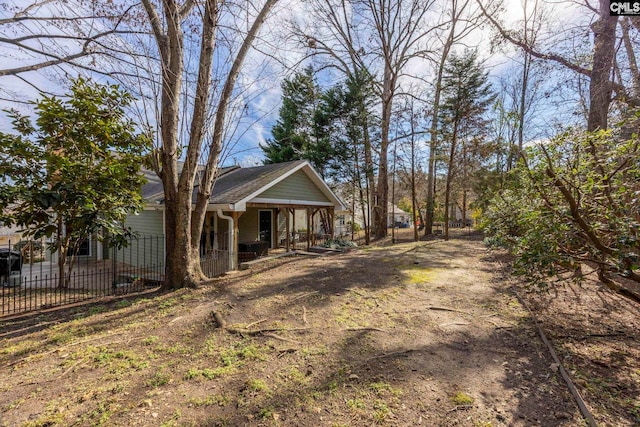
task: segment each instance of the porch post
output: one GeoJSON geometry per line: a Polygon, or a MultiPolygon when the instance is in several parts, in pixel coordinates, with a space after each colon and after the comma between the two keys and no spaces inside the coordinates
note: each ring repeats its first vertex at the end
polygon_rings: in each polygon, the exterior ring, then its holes
{"type": "Polygon", "coordinates": [[[296,214],[295,216],[296,209],[292,207],[291,212],[293,217],[292,222],[293,236],[294,236],[293,240],[294,244],[294,251],[296,248],[296,244],[295,240],[296,232],[296,214]]]}
{"type": "Polygon", "coordinates": [[[290,223],[289,225],[290,217],[290,210],[289,208],[285,208],[285,221],[286,235],[285,242],[286,252],[290,252],[290,223]]]}
{"type": "Polygon", "coordinates": [[[279,220],[279,216],[280,208],[275,208],[273,209],[274,215],[274,219],[275,219],[273,228],[274,230],[274,236],[272,236],[272,240],[274,244],[274,248],[276,249],[280,247],[279,236],[278,224],[279,220]]]}
{"type": "Polygon", "coordinates": [[[312,234],[312,226],[311,222],[312,216],[310,213],[310,209],[308,207],[306,210],[307,231],[306,247],[308,252],[310,249],[310,242],[312,234]]]}
{"type": "Polygon", "coordinates": [[[233,235],[232,264],[232,270],[236,270],[238,267],[238,252],[239,244],[238,246],[239,234],[239,227],[238,222],[240,216],[243,212],[236,212],[232,212],[233,224],[233,232],[232,230],[233,235]]]}
{"type": "Polygon", "coordinates": [[[328,233],[332,239],[334,236],[334,207],[328,207],[327,210],[329,225],[328,223],[329,230],[328,228],[328,233]]]}

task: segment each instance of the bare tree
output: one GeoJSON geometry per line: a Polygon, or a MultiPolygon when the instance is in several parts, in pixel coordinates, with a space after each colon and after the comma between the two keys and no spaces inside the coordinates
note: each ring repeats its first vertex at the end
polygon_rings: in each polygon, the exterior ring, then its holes
{"type": "Polygon", "coordinates": [[[322,23],[321,30],[317,31],[318,35],[311,35],[300,29],[298,34],[306,34],[305,40],[312,43],[317,52],[328,55],[333,61],[333,65],[348,75],[353,74],[354,70],[369,70],[374,77],[381,110],[380,124],[381,130],[378,157],[377,179],[373,203],[373,221],[374,233],[377,238],[387,236],[388,196],[389,189],[388,178],[388,152],[390,145],[390,125],[392,117],[394,99],[399,92],[402,80],[407,77],[407,65],[414,60],[428,58],[433,51],[431,36],[442,23],[430,23],[431,13],[435,8],[436,0],[313,0],[314,20],[322,23]]]}
{"type": "MultiPolygon", "coordinates": [[[[617,51],[616,46],[618,17],[610,15],[609,2],[605,0],[598,0],[597,6],[592,6],[590,2],[585,1],[585,7],[594,14],[595,20],[590,26],[593,37],[593,45],[591,67],[585,67],[577,61],[554,52],[545,52],[530,43],[517,34],[507,29],[483,6],[481,1],[477,0],[477,4],[482,8],[483,13],[504,39],[528,52],[532,57],[555,62],[564,66],[573,71],[589,78],[589,100],[587,130],[606,129],[608,124],[609,108],[613,99],[629,105],[640,106],[640,100],[623,84],[611,79],[614,62],[617,51]]],[[[637,29],[637,20],[632,19],[628,22],[637,29]]]]}
{"type": "Polygon", "coordinates": [[[212,191],[223,140],[227,112],[235,85],[244,61],[265,19],[277,0],[267,0],[259,10],[236,53],[226,77],[215,111],[212,133],[206,147],[208,155],[203,168],[195,206],[192,198],[195,182],[199,169],[200,152],[203,148],[207,110],[209,106],[212,65],[221,4],[216,0],[206,0],[203,11],[199,9],[202,26],[202,34],[197,84],[190,127],[189,140],[182,168],[178,168],[179,126],[179,112],[184,64],[183,23],[197,2],[188,0],[181,5],[172,0],[164,0],[161,10],[150,0],[141,0],[154,33],[160,54],[162,70],[161,123],[162,144],[159,150],[158,173],[163,182],[165,201],[165,229],[167,246],[173,249],[167,252],[166,265],[166,284],[171,287],[194,286],[203,278],[200,269],[198,247],[207,205],[212,191]]]}
{"type": "Polygon", "coordinates": [[[80,4],[58,1],[34,2],[14,14],[7,22],[0,21],[0,25],[41,22],[59,26],[61,35],[44,31],[8,40],[0,38],[0,43],[8,43],[33,53],[37,59],[29,70],[23,68],[7,68],[3,75],[16,75],[31,70],[54,66],[72,67],[90,72],[94,71],[127,81],[127,88],[137,85],[141,93],[152,102],[152,110],[156,108],[159,143],[152,162],[164,185],[166,248],[166,287],[195,286],[203,277],[200,269],[198,248],[208,201],[211,194],[228,126],[228,119],[238,78],[246,58],[267,16],[278,0],[264,0],[238,5],[217,0],[143,0],[132,7],[125,2],[91,2],[80,4]],[[98,56],[110,60],[113,73],[100,69],[99,63],[91,67],[75,60],[92,54],[89,64],[98,56]],[[192,201],[197,178],[199,182],[195,207],[192,201]],[[64,39],[68,43],[56,44],[57,39],[64,39]],[[60,12],[44,16],[43,11],[60,12]],[[35,39],[38,49],[30,49],[35,39]],[[31,41],[30,45],[21,45],[27,39],[31,41]],[[74,28],[80,32],[73,37],[74,28]],[[76,50],[79,42],[83,49],[76,50]]]}
{"type": "Polygon", "coordinates": [[[428,180],[427,185],[425,230],[425,236],[433,233],[435,194],[436,152],[438,145],[438,130],[439,112],[443,75],[445,64],[454,45],[469,35],[481,22],[480,18],[481,14],[479,10],[469,10],[470,0],[451,0],[450,4],[441,18],[447,25],[448,29],[444,38],[441,42],[441,48],[437,53],[437,65],[436,78],[434,86],[433,105],[431,116],[428,168],[427,173],[428,180]]]}

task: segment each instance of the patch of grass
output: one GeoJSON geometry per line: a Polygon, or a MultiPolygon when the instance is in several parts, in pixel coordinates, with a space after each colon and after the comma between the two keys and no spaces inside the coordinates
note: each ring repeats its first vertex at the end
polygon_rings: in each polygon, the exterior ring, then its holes
{"type": "Polygon", "coordinates": [[[410,268],[399,270],[406,278],[406,284],[425,284],[433,281],[435,277],[436,273],[432,268],[424,267],[419,267],[413,266],[410,268]]]}
{"type": "Polygon", "coordinates": [[[461,391],[458,391],[457,393],[450,398],[453,403],[460,406],[463,405],[469,405],[473,404],[474,400],[473,397],[472,397],[465,393],[461,391]]]}
{"type": "Polygon", "coordinates": [[[57,329],[49,335],[49,341],[53,344],[64,344],[69,342],[73,339],[78,337],[74,328],[67,328],[63,329],[57,329]]]}
{"type": "Polygon", "coordinates": [[[308,380],[307,379],[306,375],[299,370],[296,366],[290,368],[289,372],[287,377],[291,380],[296,383],[304,383],[308,380]]]}
{"type": "Polygon", "coordinates": [[[188,355],[192,353],[191,349],[184,345],[180,343],[176,343],[172,345],[159,345],[154,348],[158,352],[164,353],[172,355],[175,354],[188,355]]]}
{"type": "Polygon", "coordinates": [[[360,410],[365,408],[365,404],[363,400],[358,398],[353,398],[355,399],[348,399],[346,403],[350,410],[356,412],[360,410]]]}
{"type": "Polygon", "coordinates": [[[93,426],[104,426],[109,425],[109,421],[112,416],[119,406],[116,403],[108,401],[100,401],[94,409],[84,414],[81,419],[82,423],[93,426]]]}
{"type": "Polygon", "coordinates": [[[382,396],[388,393],[394,397],[399,397],[403,394],[401,390],[393,387],[388,383],[384,382],[374,382],[369,384],[369,388],[378,396],[382,396]]]}
{"type": "Polygon", "coordinates": [[[33,352],[42,347],[42,343],[31,340],[24,340],[17,343],[0,349],[0,354],[15,356],[21,356],[33,352]]]}
{"type": "Polygon", "coordinates": [[[159,303],[158,306],[159,309],[164,310],[173,307],[179,303],[178,299],[174,297],[165,300],[159,303]]]}
{"type": "Polygon", "coordinates": [[[149,336],[143,340],[143,344],[148,346],[154,344],[159,341],[160,338],[157,336],[149,336]]]}
{"type": "Polygon", "coordinates": [[[155,388],[168,384],[171,380],[171,375],[161,370],[155,373],[152,377],[148,379],[145,383],[148,387],[155,388]]]}
{"type": "Polygon", "coordinates": [[[125,373],[132,369],[137,371],[147,367],[148,363],[132,352],[120,350],[116,351],[105,347],[99,347],[97,348],[92,348],[93,355],[92,359],[96,366],[101,367],[106,367],[111,373],[125,373]]]}
{"type": "Polygon", "coordinates": [[[26,402],[27,399],[23,398],[20,398],[5,405],[0,406],[0,412],[5,412],[14,409],[18,408],[22,403],[26,402]]]}
{"type": "Polygon", "coordinates": [[[326,355],[330,352],[329,351],[327,347],[323,345],[318,345],[320,346],[312,347],[306,347],[302,348],[300,352],[304,357],[322,355],[320,356],[326,355]]]}
{"type": "Polygon", "coordinates": [[[86,316],[90,316],[102,313],[107,311],[107,307],[103,306],[104,305],[100,305],[98,306],[94,306],[89,308],[86,313],[86,316]]]}
{"type": "Polygon", "coordinates": [[[264,419],[272,418],[274,412],[272,407],[267,407],[261,409],[258,414],[258,417],[264,419]]]}
{"type": "Polygon", "coordinates": [[[184,379],[189,380],[202,378],[210,380],[220,377],[235,371],[235,367],[231,366],[222,366],[224,367],[213,368],[215,369],[208,368],[200,369],[194,368],[190,368],[185,375],[184,379]]]}
{"type": "Polygon", "coordinates": [[[171,427],[178,426],[178,420],[181,416],[182,415],[180,410],[178,408],[170,417],[170,418],[162,422],[160,426],[163,427],[171,427]]]}
{"type": "Polygon", "coordinates": [[[226,394],[222,393],[223,394],[216,394],[208,396],[204,398],[192,398],[188,400],[188,404],[189,403],[197,407],[204,407],[217,405],[223,407],[229,404],[230,398],[226,394]]]}
{"type": "Polygon", "coordinates": [[[267,359],[264,348],[253,345],[247,345],[242,347],[229,349],[222,351],[220,355],[220,359],[224,366],[239,366],[243,365],[245,361],[252,360],[263,361],[267,359]]]}
{"type": "Polygon", "coordinates": [[[379,424],[383,423],[388,416],[391,412],[387,405],[384,401],[378,400],[375,401],[373,406],[374,412],[373,417],[375,422],[379,424]]]}
{"type": "Polygon", "coordinates": [[[118,309],[122,309],[130,306],[133,305],[133,302],[129,300],[121,300],[115,303],[115,308],[118,309]]]}
{"type": "Polygon", "coordinates": [[[48,414],[40,416],[38,419],[31,421],[26,422],[22,427],[45,427],[58,425],[62,425],[64,420],[64,415],[61,413],[55,413],[53,414],[48,414]]]}
{"type": "Polygon", "coordinates": [[[249,379],[245,384],[247,390],[254,392],[270,392],[269,388],[264,380],[258,379],[249,379]]]}

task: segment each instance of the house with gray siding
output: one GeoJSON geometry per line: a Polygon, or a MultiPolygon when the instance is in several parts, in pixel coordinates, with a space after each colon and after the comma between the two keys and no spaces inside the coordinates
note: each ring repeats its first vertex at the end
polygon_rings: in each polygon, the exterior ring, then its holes
{"type": "MultiPolygon", "coordinates": [[[[232,270],[238,266],[238,254],[243,252],[243,248],[258,246],[267,250],[281,247],[289,250],[299,232],[304,229],[307,245],[316,235],[333,236],[334,212],[344,210],[344,205],[306,160],[295,161],[244,168],[237,166],[220,169],[208,204],[200,245],[201,256],[220,250],[228,251],[232,270]]],[[[124,225],[140,235],[164,235],[164,197],[161,180],[153,174],[147,174],[148,181],[141,190],[146,202],[145,210],[136,215],[130,216],[124,225]]],[[[158,254],[152,253],[143,255],[154,257],[158,254]]]]}

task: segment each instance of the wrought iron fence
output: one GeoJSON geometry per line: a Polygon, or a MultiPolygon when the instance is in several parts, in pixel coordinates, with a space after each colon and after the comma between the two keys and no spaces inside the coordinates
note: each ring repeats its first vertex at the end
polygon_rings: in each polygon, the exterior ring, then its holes
{"type": "Polygon", "coordinates": [[[106,242],[89,239],[78,254],[68,256],[65,264],[60,265],[58,254],[50,249],[50,245],[44,241],[22,241],[0,247],[0,316],[10,315],[74,303],[107,296],[129,294],[160,286],[164,280],[164,264],[165,242],[164,235],[146,235],[131,238],[127,246],[121,249],[109,248],[106,242]]]}

